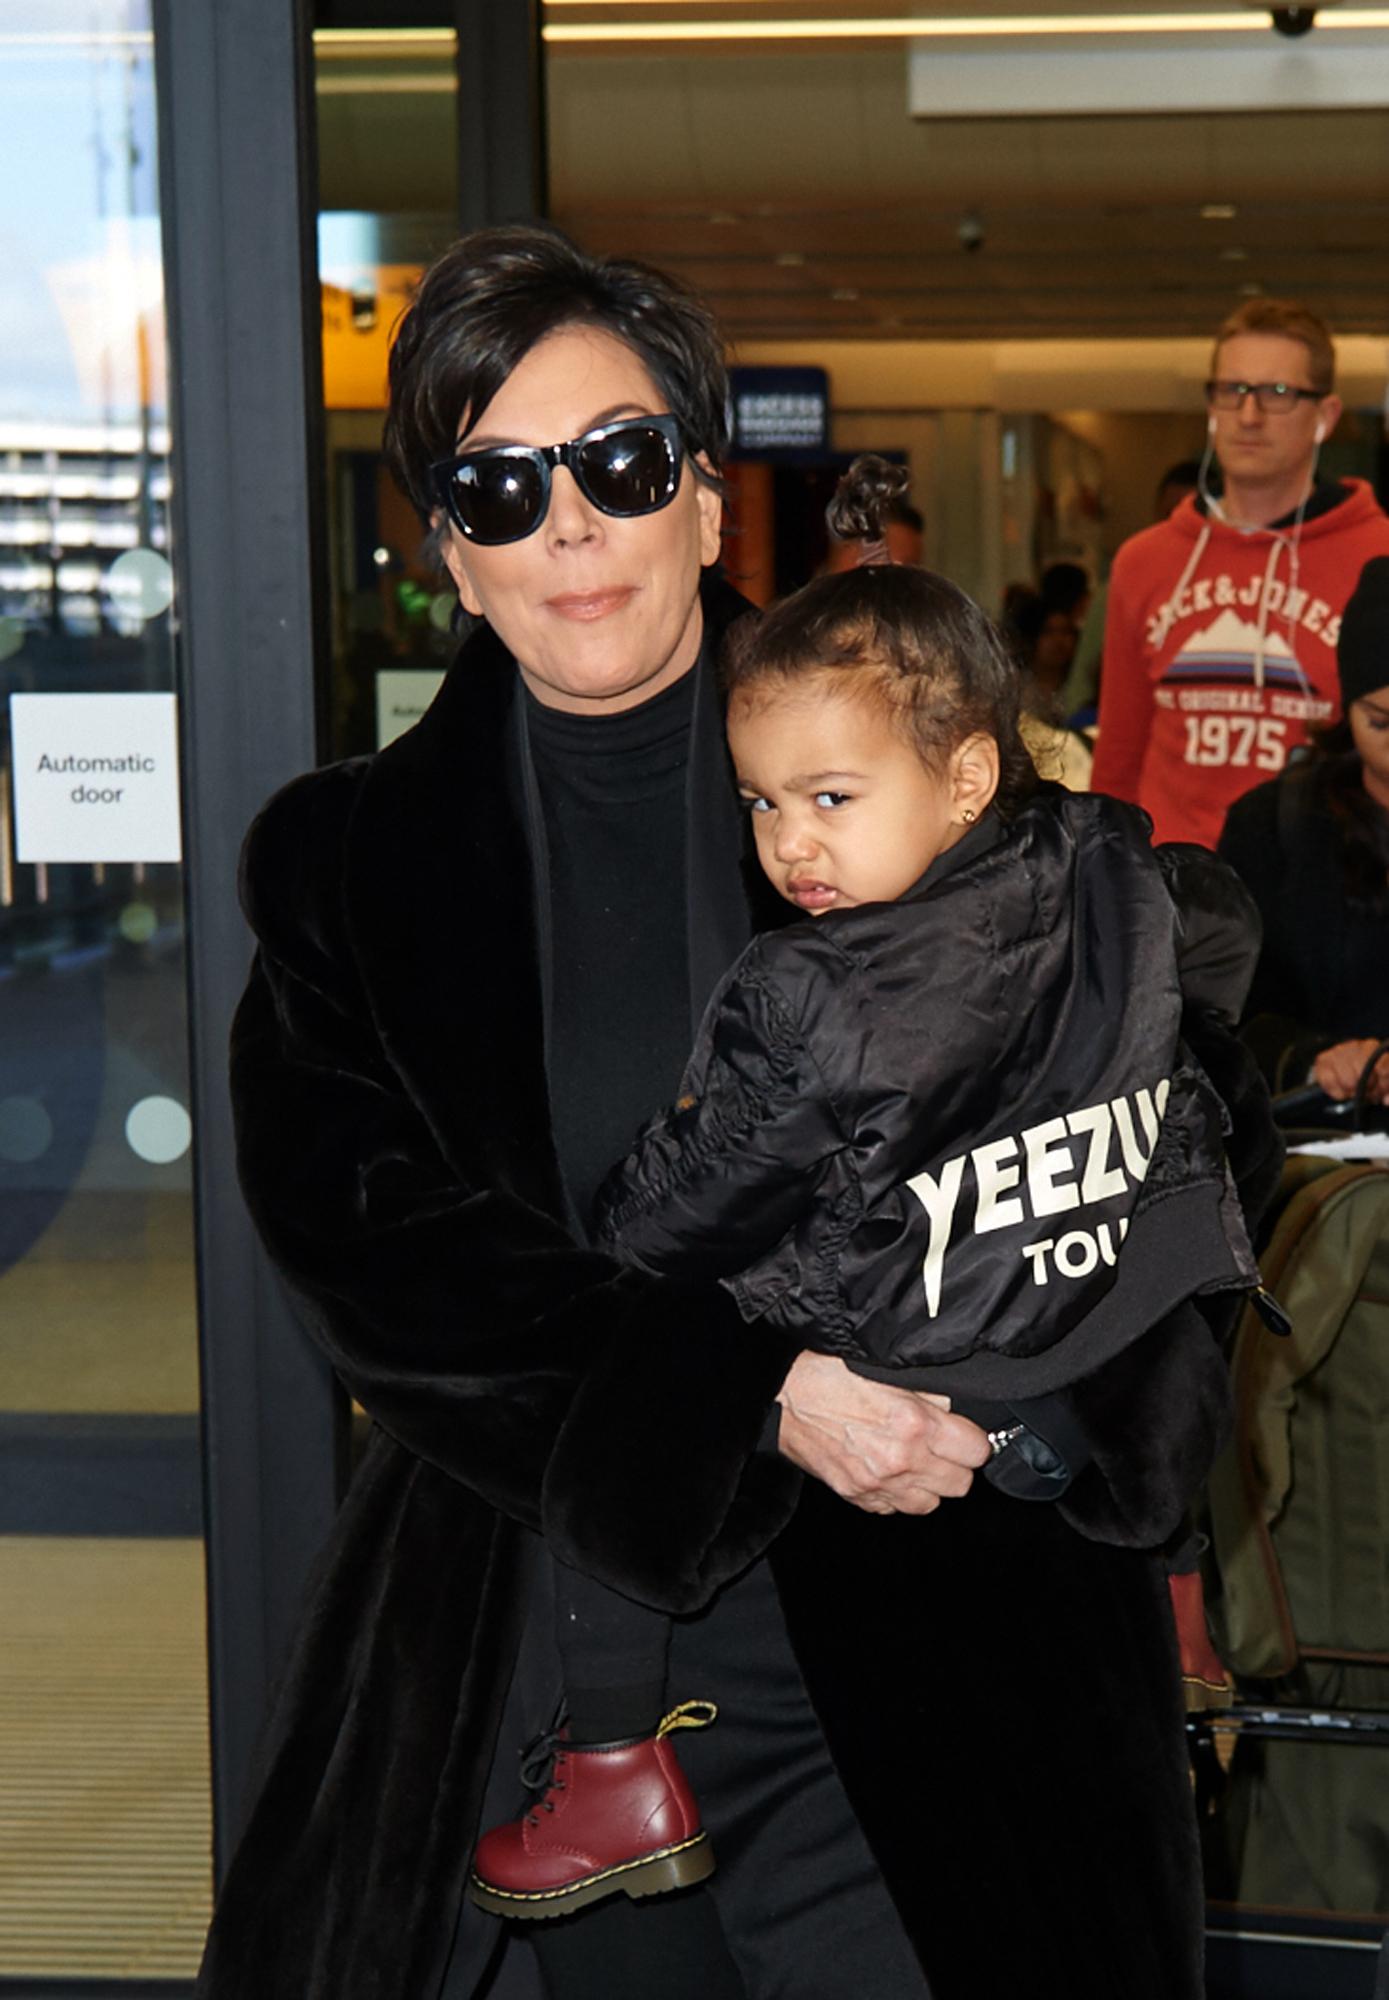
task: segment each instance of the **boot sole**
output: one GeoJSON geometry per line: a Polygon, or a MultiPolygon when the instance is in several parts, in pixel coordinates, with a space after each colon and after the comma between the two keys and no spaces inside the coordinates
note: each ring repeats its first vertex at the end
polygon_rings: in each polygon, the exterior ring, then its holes
{"type": "Polygon", "coordinates": [[[1183,1675],[1182,1684],[1184,1708],[1189,1715],[1222,1710],[1231,1706],[1235,1699],[1233,1683],[1227,1679],[1218,1683],[1197,1675],[1183,1675]]]}
{"type": "Polygon", "coordinates": [[[471,1875],[468,1893],[473,1904],[492,1914],[522,1920],[537,1920],[562,1916],[619,1892],[635,1900],[694,1885],[713,1874],[716,1862],[706,1833],[702,1831],[688,1841],[615,1866],[556,1889],[532,1892],[511,1892],[471,1875]]]}

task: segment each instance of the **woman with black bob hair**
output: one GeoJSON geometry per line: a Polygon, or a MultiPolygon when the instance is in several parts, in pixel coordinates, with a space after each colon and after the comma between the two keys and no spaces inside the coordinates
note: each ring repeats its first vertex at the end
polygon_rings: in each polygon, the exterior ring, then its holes
{"type": "Polygon", "coordinates": [[[1055,1984],[1075,1995],[1173,2000],[1196,1994],[1199,1888],[1162,1581],[1142,1551],[1082,1540],[1051,1507],[1021,1508],[972,1476],[992,1455],[984,1430],[931,1396],[858,1374],[787,1326],[749,1326],[722,1284],[648,1275],[590,1240],[593,1196],[640,1123],[671,1096],[709,995],[751,937],[786,914],[756,867],[727,752],[715,655],[746,605],[717,575],[725,380],[715,326],[690,293],[641,266],[587,257],[554,230],[518,226],[463,239],[426,276],[392,350],[391,462],[434,530],[463,607],[481,619],[422,722],[377,755],[307,774],[269,802],[246,842],[242,898],[259,947],[232,1044],[240,1165],[248,1203],[305,1320],[374,1426],[322,1559],[262,1747],[253,1806],[219,1900],[198,1991],[213,2000],[522,2000],[522,1996],[939,2000],[1055,1984]],[[515,1751],[550,1725],[562,1680],[553,1637],[556,1564],[673,1616],[671,1686],[722,1711],[686,1755],[720,1865],[708,1884],[641,1903],[620,1895],[525,1936],[464,1904],[475,1837],[519,1804],[515,1751]]]}

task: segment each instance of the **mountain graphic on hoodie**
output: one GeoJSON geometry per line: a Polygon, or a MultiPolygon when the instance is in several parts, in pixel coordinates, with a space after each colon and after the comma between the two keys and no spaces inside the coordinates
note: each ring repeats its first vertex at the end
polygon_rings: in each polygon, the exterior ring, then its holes
{"type": "Polygon", "coordinates": [[[1139,803],[1154,820],[1154,840],[1188,840],[1215,847],[1229,806],[1255,785],[1277,775],[1314,726],[1334,720],[1340,709],[1335,647],[1343,608],[1370,557],[1389,554],[1389,523],[1365,480],[1341,481],[1339,498],[1299,523],[1244,530],[1184,500],[1168,518],[1125,542],[1115,557],[1109,584],[1093,788],[1139,803]]]}
{"type": "Polygon", "coordinates": [[[1275,631],[1261,633],[1259,627],[1228,610],[1221,613],[1210,626],[1187,639],[1161,675],[1163,685],[1197,681],[1215,685],[1249,686],[1262,685],[1308,693],[1310,686],[1297,657],[1283,635],[1275,631]]]}

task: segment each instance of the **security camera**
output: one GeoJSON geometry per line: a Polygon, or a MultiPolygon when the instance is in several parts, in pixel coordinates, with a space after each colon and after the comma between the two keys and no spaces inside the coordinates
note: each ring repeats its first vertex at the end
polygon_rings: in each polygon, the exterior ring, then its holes
{"type": "Polygon", "coordinates": [[[1340,4],[1340,0],[1317,0],[1315,5],[1300,4],[1269,7],[1268,0],[1244,0],[1244,4],[1254,11],[1266,14],[1273,31],[1284,37],[1297,38],[1307,35],[1316,24],[1317,17],[1329,8],[1340,4]]]}
{"type": "Polygon", "coordinates": [[[977,214],[970,212],[962,216],[957,226],[957,236],[962,248],[969,253],[976,253],[983,248],[985,240],[984,227],[980,218],[977,214]]]}

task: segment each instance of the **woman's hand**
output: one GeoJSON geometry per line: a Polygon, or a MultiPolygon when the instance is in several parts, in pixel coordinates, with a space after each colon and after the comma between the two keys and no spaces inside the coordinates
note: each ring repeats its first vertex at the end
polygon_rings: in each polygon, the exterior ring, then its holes
{"type": "MultiPolygon", "coordinates": [[[[1316,1057],[1312,1070],[1313,1081],[1331,1098],[1342,1101],[1353,1095],[1361,1075],[1378,1042],[1372,1038],[1347,1040],[1325,1049],[1316,1057]]],[[[1389,1103],[1389,1053],[1378,1062],[1370,1081],[1367,1094],[1370,1102],[1389,1103]]]]}
{"type": "Polygon", "coordinates": [[[823,1482],[844,1499],[868,1512],[926,1514],[936,1510],[942,1498],[963,1496],[972,1484],[973,1470],[989,1461],[990,1449],[987,1434],[969,1420],[950,1412],[948,1398],[898,1388],[857,1376],[839,1359],[804,1351],[790,1369],[778,1397],[782,1412],[778,1447],[791,1462],[823,1482]]]}

